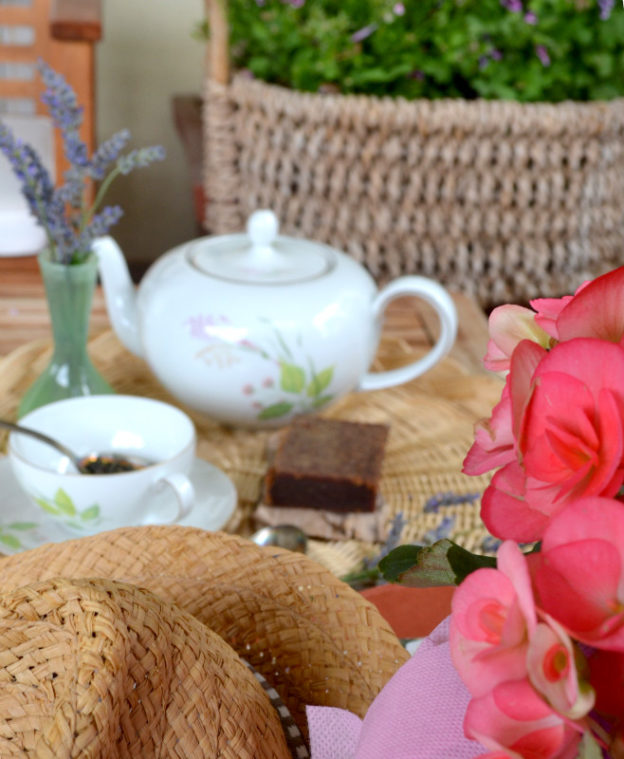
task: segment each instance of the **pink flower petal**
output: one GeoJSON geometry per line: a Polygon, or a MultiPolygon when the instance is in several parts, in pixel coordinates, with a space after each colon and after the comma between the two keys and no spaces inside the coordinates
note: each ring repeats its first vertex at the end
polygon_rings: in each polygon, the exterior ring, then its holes
{"type": "Polygon", "coordinates": [[[512,756],[517,755],[532,759],[552,759],[563,756],[563,752],[570,746],[576,746],[580,740],[580,734],[566,724],[562,718],[555,714],[537,694],[528,681],[520,680],[500,684],[490,694],[478,699],[474,699],[469,703],[464,724],[466,736],[477,740],[489,749],[494,750],[510,749],[512,756]]]}
{"type": "Polygon", "coordinates": [[[522,468],[515,462],[499,470],[492,479],[482,498],[481,517],[490,533],[497,537],[525,542],[530,542],[539,539],[549,522],[549,517],[529,504],[525,498],[526,478],[522,468]]]}
{"type": "Polygon", "coordinates": [[[624,300],[624,267],[620,267],[586,284],[563,309],[557,319],[557,330],[561,341],[579,337],[593,337],[617,343],[624,341],[624,310],[621,305],[624,300]]]}
{"type": "Polygon", "coordinates": [[[483,365],[488,369],[495,371],[501,371],[509,368],[509,360],[517,345],[523,340],[529,340],[548,348],[550,342],[550,337],[535,321],[535,312],[530,309],[516,305],[505,305],[494,308],[489,317],[489,325],[490,341],[483,365]]]}
{"type": "Polygon", "coordinates": [[[573,299],[573,296],[568,295],[561,298],[547,298],[537,299],[530,301],[531,307],[536,311],[535,320],[538,325],[548,334],[555,339],[559,338],[556,321],[563,308],[573,299]]]}
{"type": "Polygon", "coordinates": [[[475,430],[475,441],[471,447],[463,463],[463,472],[472,475],[478,475],[516,460],[515,441],[511,427],[511,405],[509,391],[509,383],[507,382],[503,389],[500,402],[494,407],[490,420],[477,423],[475,430]]]}

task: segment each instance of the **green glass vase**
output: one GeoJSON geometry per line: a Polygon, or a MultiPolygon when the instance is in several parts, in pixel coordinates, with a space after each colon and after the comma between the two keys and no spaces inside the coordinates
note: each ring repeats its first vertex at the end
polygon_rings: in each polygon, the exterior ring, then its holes
{"type": "Polygon", "coordinates": [[[87,353],[87,344],[90,312],[97,276],[97,261],[95,255],[89,255],[83,263],[67,265],[54,262],[50,258],[48,251],[43,251],[37,259],[43,280],[51,322],[53,339],[53,352],[49,365],[26,392],[20,402],[18,412],[20,418],[34,409],[54,401],[76,396],[95,394],[109,394],[115,392],[93,365],[87,353]]]}

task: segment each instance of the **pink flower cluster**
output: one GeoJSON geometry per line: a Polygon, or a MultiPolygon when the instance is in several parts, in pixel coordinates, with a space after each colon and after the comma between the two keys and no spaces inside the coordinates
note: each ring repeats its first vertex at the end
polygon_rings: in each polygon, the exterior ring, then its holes
{"type": "Polygon", "coordinates": [[[474,442],[464,462],[464,473],[474,475],[498,468],[483,497],[482,517],[489,530],[498,537],[528,542],[540,539],[551,519],[572,501],[583,496],[616,496],[624,482],[624,266],[580,287],[574,296],[532,301],[533,310],[516,306],[500,306],[490,316],[490,341],[484,364],[492,370],[509,370],[501,399],[489,420],[478,424],[474,442]]]}
{"type": "Polygon", "coordinates": [[[489,530],[504,541],[497,555],[497,569],[480,569],[470,574],[455,592],[451,622],[451,646],[454,664],[472,696],[464,721],[465,734],[488,748],[487,759],[570,759],[593,756],[624,757],[624,503],[618,498],[624,482],[624,271],[624,266],[582,286],[572,297],[532,301],[532,309],[502,305],[490,314],[490,342],[484,364],[491,369],[508,372],[502,396],[488,421],[478,425],[474,443],[464,462],[464,472],[475,475],[497,468],[482,501],[482,517],[489,530]],[[524,555],[516,542],[541,541],[537,551],[524,555]]]}

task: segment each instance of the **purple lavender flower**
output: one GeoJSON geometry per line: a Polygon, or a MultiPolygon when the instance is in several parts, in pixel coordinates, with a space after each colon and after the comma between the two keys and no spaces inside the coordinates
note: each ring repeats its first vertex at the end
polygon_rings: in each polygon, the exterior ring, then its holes
{"type": "Polygon", "coordinates": [[[599,4],[600,12],[600,18],[603,20],[607,20],[610,18],[614,4],[614,0],[598,0],[599,4]]]}
{"type": "Polygon", "coordinates": [[[403,3],[402,2],[398,2],[394,4],[392,11],[396,16],[403,16],[405,13],[405,7],[403,3]]]}
{"type": "Polygon", "coordinates": [[[524,19],[525,22],[530,25],[534,25],[537,24],[538,19],[535,13],[529,11],[525,14],[524,19]]]}
{"type": "Polygon", "coordinates": [[[117,166],[120,173],[126,175],[136,168],[141,168],[146,167],[155,161],[163,160],[165,156],[164,148],[160,146],[154,146],[134,150],[118,159],[117,166]]]}
{"type": "Polygon", "coordinates": [[[105,206],[100,213],[94,215],[91,221],[90,228],[93,237],[99,237],[107,234],[111,227],[115,225],[120,220],[123,215],[123,211],[120,206],[105,206]]]}
{"type": "Polygon", "coordinates": [[[126,155],[119,157],[130,137],[128,130],[122,130],[103,143],[90,159],[86,146],[79,136],[79,130],[82,123],[82,108],[77,104],[75,94],[62,76],[40,60],[38,68],[46,88],[42,96],[56,127],[60,130],[70,167],[64,174],[62,186],[55,188],[50,176],[33,148],[15,137],[9,128],[0,121],[0,150],[7,158],[21,185],[22,192],[34,217],[45,231],[52,260],[64,264],[80,263],[89,256],[93,239],[106,233],[122,217],[122,210],[118,206],[106,207],[98,211],[108,187],[116,177],[164,158],[164,148],[157,146],[132,150],[126,155]],[[85,201],[86,189],[91,178],[102,181],[93,202],[88,208],[85,201]]]}
{"type": "Polygon", "coordinates": [[[551,62],[547,49],[544,45],[536,45],[535,50],[537,56],[541,62],[545,66],[549,66],[551,62]]]}
{"type": "Polygon", "coordinates": [[[492,48],[489,52],[489,54],[492,60],[498,61],[502,60],[503,56],[503,53],[499,50],[495,48],[492,48]]]}
{"type": "Polygon", "coordinates": [[[116,161],[130,139],[130,133],[127,129],[123,129],[101,144],[94,154],[92,158],[90,169],[90,174],[94,179],[99,180],[103,179],[110,164],[116,161]]]}
{"type": "Polygon", "coordinates": [[[484,69],[485,68],[489,65],[490,60],[488,56],[487,55],[483,55],[479,57],[478,61],[478,65],[480,69],[484,69]]]}
{"type": "Polygon", "coordinates": [[[523,4],[521,0],[500,0],[502,6],[506,8],[510,11],[516,13],[521,13],[523,10],[523,4]]]}
{"type": "Polygon", "coordinates": [[[63,77],[52,69],[44,62],[40,60],[37,65],[46,89],[41,97],[42,102],[46,105],[56,127],[60,129],[63,137],[66,157],[70,163],[76,166],[86,167],[88,163],[87,147],[78,134],[83,120],[83,108],[77,104],[75,93],[63,77]]]}
{"type": "Polygon", "coordinates": [[[378,26],[377,24],[370,24],[366,26],[361,28],[352,34],[351,37],[352,42],[357,43],[362,41],[370,36],[377,30],[378,26]]]}

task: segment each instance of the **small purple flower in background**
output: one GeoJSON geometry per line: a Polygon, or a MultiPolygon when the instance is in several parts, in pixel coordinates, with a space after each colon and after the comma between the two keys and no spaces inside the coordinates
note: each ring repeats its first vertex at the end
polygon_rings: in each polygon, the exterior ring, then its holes
{"type": "Polygon", "coordinates": [[[489,52],[489,54],[492,60],[498,61],[502,60],[503,56],[502,52],[496,48],[492,48],[489,52]]]}
{"type": "Polygon", "coordinates": [[[527,12],[524,17],[524,20],[527,24],[532,25],[536,25],[538,20],[538,19],[535,13],[531,12],[527,12]]]}
{"type": "Polygon", "coordinates": [[[425,80],[425,75],[423,71],[421,70],[415,69],[417,70],[412,71],[408,74],[409,78],[415,79],[421,81],[425,80]]]}
{"type": "Polygon", "coordinates": [[[284,3],[289,5],[293,8],[297,9],[303,7],[305,4],[306,0],[282,0],[284,3]]]}
{"type": "Polygon", "coordinates": [[[397,16],[403,16],[405,13],[405,7],[403,3],[401,2],[397,2],[393,7],[392,12],[397,16]]]}
{"type": "Polygon", "coordinates": [[[537,45],[535,49],[536,54],[539,59],[544,66],[549,66],[551,62],[547,49],[542,45],[537,45]]]}
{"type": "Polygon", "coordinates": [[[502,6],[506,8],[510,11],[515,13],[519,13],[523,11],[523,4],[521,0],[500,0],[502,6]]]}
{"type": "Polygon", "coordinates": [[[490,60],[488,56],[487,55],[483,55],[479,57],[478,64],[479,68],[482,69],[486,68],[489,64],[490,60]]]}
{"type": "Polygon", "coordinates": [[[351,35],[351,42],[357,43],[362,41],[370,36],[377,30],[378,26],[377,24],[370,24],[364,27],[363,27],[355,32],[351,35]]]}
{"type": "Polygon", "coordinates": [[[43,61],[39,61],[38,70],[45,86],[41,99],[48,109],[55,127],[60,131],[66,157],[71,167],[64,173],[62,186],[55,188],[49,173],[34,150],[13,135],[10,129],[0,120],[0,151],[5,155],[18,179],[32,214],[45,231],[51,260],[66,265],[83,262],[89,256],[94,238],[107,234],[111,227],[118,222],[123,213],[119,206],[100,207],[107,189],[116,177],[164,158],[164,149],[158,146],[134,150],[125,155],[119,156],[130,137],[128,130],[122,130],[106,141],[89,157],[87,147],[80,137],[80,129],[83,119],[83,108],[77,104],[76,95],[66,80],[43,61]],[[91,180],[102,181],[94,201],[87,206],[91,180]]]}
{"type": "Polygon", "coordinates": [[[610,18],[613,8],[614,4],[614,0],[599,0],[600,16],[601,20],[607,20],[610,18]]]}

